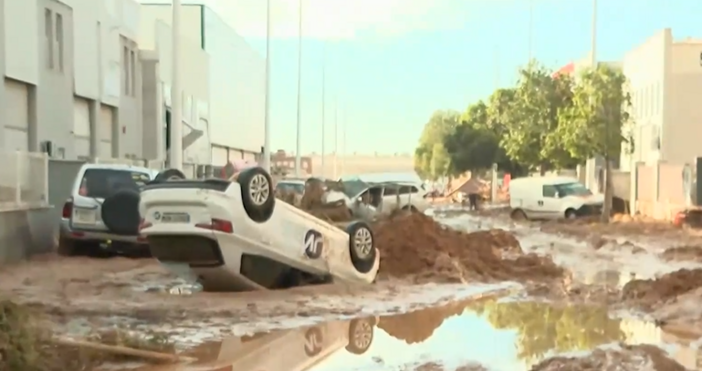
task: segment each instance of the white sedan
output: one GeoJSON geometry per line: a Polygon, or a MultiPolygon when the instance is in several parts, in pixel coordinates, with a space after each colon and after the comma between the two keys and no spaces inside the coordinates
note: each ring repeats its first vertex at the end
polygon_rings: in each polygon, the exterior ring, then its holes
{"type": "Polygon", "coordinates": [[[229,291],[282,288],[308,283],[336,281],[361,283],[373,283],[379,267],[379,257],[371,227],[362,221],[352,222],[342,226],[332,225],[283,202],[276,202],[270,175],[259,166],[243,170],[234,181],[217,179],[199,180],[175,180],[147,185],[140,193],[139,212],[141,216],[140,235],[147,239],[153,256],[179,274],[185,268],[195,275],[206,291],[229,291]]]}

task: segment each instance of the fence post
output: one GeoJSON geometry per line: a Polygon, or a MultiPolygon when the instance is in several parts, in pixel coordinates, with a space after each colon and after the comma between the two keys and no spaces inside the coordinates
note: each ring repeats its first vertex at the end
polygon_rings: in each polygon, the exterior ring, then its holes
{"type": "Polygon", "coordinates": [[[497,193],[498,185],[497,187],[498,179],[498,165],[494,162],[492,166],[491,177],[491,203],[495,203],[497,199],[497,193]]]}
{"type": "Polygon", "coordinates": [[[635,215],[638,211],[637,203],[638,201],[638,185],[639,171],[639,167],[643,165],[643,162],[636,162],[630,172],[630,196],[629,209],[631,215],[635,215]]]}
{"type": "Polygon", "coordinates": [[[20,154],[21,153],[18,149],[15,153],[16,159],[15,158],[16,166],[16,172],[15,177],[16,175],[15,187],[16,185],[15,192],[15,202],[18,207],[21,203],[21,183],[23,163],[20,154]]]}
{"type": "Polygon", "coordinates": [[[44,179],[42,201],[46,203],[47,205],[49,202],[49,158],[48,154],[44,152],[42,157],[43,161],[43,169],[44,179]]]}

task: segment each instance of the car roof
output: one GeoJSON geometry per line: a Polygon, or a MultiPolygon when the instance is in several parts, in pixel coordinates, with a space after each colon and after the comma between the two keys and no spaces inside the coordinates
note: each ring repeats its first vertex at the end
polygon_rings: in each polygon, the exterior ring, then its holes
{"type": "Polygon", "coordinates": [[[304,185],[305,183],[305,181],[297,179],[285,179],[278,181],[278,184],[284,183],[291,184],[300,185],[304,185]]]}
{"type": "Polygon", "coordinates": [[[520,183],[531,183],[539,185],[553,185],[569,183],[579,183],[578,179],[570,177],[557,176],[549,177],[528,177],[512,179],[509,184],[520,183]]]}

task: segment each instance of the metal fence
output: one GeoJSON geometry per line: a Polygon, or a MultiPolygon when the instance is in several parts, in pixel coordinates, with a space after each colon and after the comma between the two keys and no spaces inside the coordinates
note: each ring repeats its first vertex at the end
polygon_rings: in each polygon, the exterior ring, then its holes
{"type": "Polygon", "coordinates": [[[12,209],[22,207],[33,207],[46,206],[48,202],[48,156],[44,153],[33,153],[16,151],[0,151],[0,209],[12,209]]]}

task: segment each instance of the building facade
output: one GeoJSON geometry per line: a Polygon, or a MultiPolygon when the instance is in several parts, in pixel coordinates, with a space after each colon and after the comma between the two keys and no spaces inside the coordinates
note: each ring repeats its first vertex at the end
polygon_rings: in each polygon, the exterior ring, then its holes
{"type": "Polygon", "coordinates": [[[0,91],[3,119],[0,128],[0,145],[10,150],[47,151],[53,157],[72,159],[95,157],[142,157],[141,80],[138,48],[136,42],[139,14],[139,5],[133,0],[2,0],[0,8],[3,21],[0,26],[0,65],[4,72],[3,87],[0,91]]]}
{"type": "Polygon", "coordinates": [[[697,99],[702,95],[702,40],[691,39],[674,41],[671,29],[665,29],[658,32],[640,45],[626,53],[623,59],[623,70],[629,81],[632,104],[635,148],[632,154],[622,154],[622,170],[631,170],[636,162],[651,164],[657,161],[664,161],[678,164],[691,163],[694,157],[702,156],[702,148],[697,140],[702,134],[702,107],[697,99]]]}
{"type": "MultiPolygon", "coordinates": [[[[261,152],[264,140],[265,96],[265,59],[248,45],[244,39],[219,17],[215,11],[204,4],[183,4],[181,15],[183,37],[198,44],[209,56],[209,95],[210,99],[209,112],[209,126],[212,145],[212,161],[214,165],[221,166],[231,160],[240,159],[255,160],[261,152]]],[[[171,4],[143,3],[141,7],[142,24],[158,21],[171,25],[171,4]]]]}

